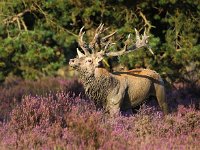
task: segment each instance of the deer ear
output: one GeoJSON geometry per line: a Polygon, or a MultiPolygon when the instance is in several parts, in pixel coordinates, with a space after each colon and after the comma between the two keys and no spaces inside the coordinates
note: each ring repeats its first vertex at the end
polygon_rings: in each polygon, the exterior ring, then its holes
{"type": "Polygon", "coordinates": [[[86,56],[77,48],[77,53],[79,58],[86,56]]]}

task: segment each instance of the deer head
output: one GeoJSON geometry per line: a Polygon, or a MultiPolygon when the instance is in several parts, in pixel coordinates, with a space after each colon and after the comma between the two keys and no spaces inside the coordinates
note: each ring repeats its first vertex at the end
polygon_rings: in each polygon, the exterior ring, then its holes
{"type": "Polygon", "coordinates": [[[139,32],[135,29],[136,35],[136,42],[133,44],[129,45],[127,44],[130,39],[130,35],[129,34],[127,41],[126,39],[125,45],[122,50],[118,51],[110,52],[108,50],[111,46],[115,44],[111,42],[110,37],[112,37],[116,32],[116,31],[108,35],[103,37],[101,36],[103,32],[104,32],[109,28],[104,28],[104,24],[100,24],[98,28],[96,30],[94,34],[94,36],[92,40],[89,44],[84,41],[83,38],[85,32],[83,32],[84,27],[81,28],[79,34],[78,39],[78,43],[81,48],[83,51],[82,53],[77,47],[77,52],[78,56],[74,59],[70,59],[69,64],[69,65],[77,70],[81,70],[90,74],[94,73],[96,67],[97,68],[101,66],[102,59],[103,60],[106,56],[108,57],[119,56],[136,50],[142,47],[148,46],[148,37],[145,33],[141,36],[140,37],[139,32]]]}

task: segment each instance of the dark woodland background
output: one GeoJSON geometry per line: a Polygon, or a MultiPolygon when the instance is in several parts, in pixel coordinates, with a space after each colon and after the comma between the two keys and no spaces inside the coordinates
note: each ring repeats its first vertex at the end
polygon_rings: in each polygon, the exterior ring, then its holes
{"type": "Polygon", "coordinates": [[[200,0],[158,0],[154,2],[150,0],[136,0],[134,1],[128,0],[46,0],[0,0],[0,79],[3,82],[7,76],[17,76],[26,79],[32,79],[36,80],[46,76],[70,76],[70,72],[67,68],[69,59],[75,57],[76,53],[76,48],[78,45],[76,41],[79,30],[84,25],[87,32],[87,39],[91,38],[94,31],[100,23],[104,23],[106,27],[110,27],[110,31],[118,30],[118,40],[117,47],[121,47],[123,42],[128,34],[131,33],[133,40],[135,37],[134,28],[138,29],[142,34],[145,28],[151,37],[149,43],[155,54],[154,56],[146,50],[141,50],[128,55],[122,56],[117,59],[111,59],[111,67],[117,64],[121,64],[131,69],[141,67],[153,69],[160,73],[162,77],[166,79],[167,82],[171,83],[180,81],[195,84],[198,82],[200,74],[199,70],[200,66],[200,0]]]}

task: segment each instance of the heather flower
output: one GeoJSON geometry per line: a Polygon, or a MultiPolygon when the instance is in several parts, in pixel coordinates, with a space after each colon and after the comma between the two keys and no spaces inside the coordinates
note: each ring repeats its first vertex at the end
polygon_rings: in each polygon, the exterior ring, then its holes
{"type": "MultiPolygon", "coordinates": [[[[188,149],[200,150],[200,111],[195,109],[195,107],[186,107],[180,104],[177,108],[177,111],[165,116],[155,107],[151,107],[145,104],[136,113],[127,115],[122,113],[114,118],[110,118],[101,110],[96,109],[95,104],[90,100],[70,90],[64,90],[65,89],[57,91],[49,91],[45,94],[22,94],[20,101],[15,98],[15,104],[11,107],[6,103],[14,101],[4,101],[0,106],[2,108],[11,108],[9,109],[4,109],[8,117],[5,121],[5,116],[0,122],[0,145],[1,149],[85,149],[96,149],[103,150],[107,149],[120,150],[132,150],[133,148],[137,150],[143,149],[147,150],[162,149],[179,149],[183,150],[188,149]]],[[[67,87],[67,86],[78,82],[59,80],[60,84],[65,85],[62,87],[67,87]]],[[[6,87],[10,90],[11,86],[19,85],[21,81],[10,84],[6,87]]],[[[75,84],[73,89],[76,89],[75,84]]],[[[7,99],[3,96],[4,100],[7,99]]]]}

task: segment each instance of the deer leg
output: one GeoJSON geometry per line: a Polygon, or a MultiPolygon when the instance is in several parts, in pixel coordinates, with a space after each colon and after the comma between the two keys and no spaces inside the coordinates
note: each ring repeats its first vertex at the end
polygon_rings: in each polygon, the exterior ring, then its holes
{"type": "Polygon", "coordinates": [[[109,113],[111,117],[115,117],[115,116],[119,115],[120,109],[120,103],[114,103],[116,104],[111,104],[109,107],[109,113]]]}
{"type": "Polygon", "coordinates": [[[115,92],[115,91],[108,96],[107,103],[107,107],[111,117],[113,117],[119,114],[121,105],[122,103],[123,98],[124,100],[125,91],[126,87],[122,87],[118,90],[115,90],[118,92],[115,92]]]}
{"type": "Polygon", "coordinates": [[[169,112],[168,105],[165,98],[165,90],[164,85],[160,84],[155,84],[156,96],[157,100],[159,104],[159,105],[166,116],[169,112]]]}

